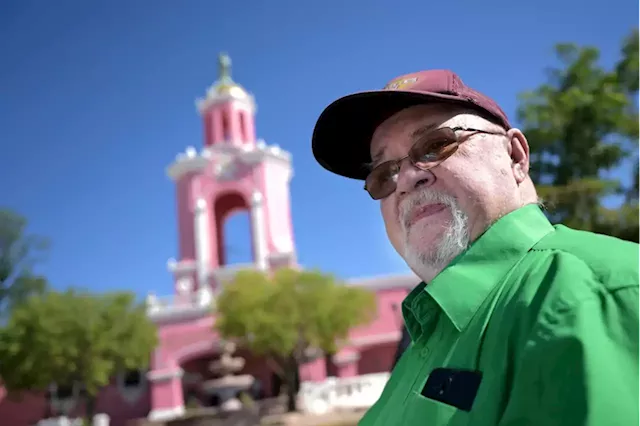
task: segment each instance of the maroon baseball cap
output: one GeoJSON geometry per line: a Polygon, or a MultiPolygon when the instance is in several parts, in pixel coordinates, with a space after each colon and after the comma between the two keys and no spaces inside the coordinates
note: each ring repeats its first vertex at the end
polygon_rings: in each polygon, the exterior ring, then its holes
{"type": "Polygon", "coordinates": [[[474,109],[507,129],[511,128],[505,113],[492,99],[465,85],[458,75],[448,70],[428,70],[401,76],[391,81],[381,90],[356,93],[340,98],[329,105],[321,114],[314,129],[312,140],[312,150],[317,161],[326,169],[336,174],[351,178],[364,180],[369,172],[366,166],[371,160],[370,153],[370,142],[375,129],[385,120],[401,110],[416,105],[437,102],[453,103],[474,109]]]}

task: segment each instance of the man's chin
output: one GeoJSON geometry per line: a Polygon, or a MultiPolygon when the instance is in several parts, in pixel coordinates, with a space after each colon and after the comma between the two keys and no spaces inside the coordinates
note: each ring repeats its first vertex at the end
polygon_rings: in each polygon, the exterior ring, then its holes
{"type": "Polygon", "coordinates": [[[420,221],[407,230],[405,237],[405,247],[415,252],[427,254],[431,252],[437,252],[438,248],[442,243],[445,235],[448,229],[444,223],[440,223],[439,226],[433,223],[430,224],[425,221],[420,221]]]}
{"type": "Polygon", "coordinates": [[[439,273],[457,256],[463,251],[462,247],[458,245],[452,246],[445,244],[443,239],[439,234],[438,238],[418,241],[407,241],[404,252],[404,258],[410,268],[423,280],[427,282],[434,278],[439,273]]]}
{"type": "Polygon", "coordinates": [[[422,280],[427,283],[437,276],[444,268],[447,265],[444,265],[434,262],[434,256],[427,253],[416,252],[410,249],[406,249],[404,255],[404,260],[412,271],[422,280]]]}

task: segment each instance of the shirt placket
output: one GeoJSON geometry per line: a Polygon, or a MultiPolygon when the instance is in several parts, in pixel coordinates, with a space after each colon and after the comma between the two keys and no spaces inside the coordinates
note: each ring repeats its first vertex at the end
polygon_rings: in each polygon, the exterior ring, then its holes
{"type": "Polygon", "coordinates": [[[434,366],[433,362],[435,355],[435,350],[441,339],[441,327],[438,326],[439,308],[429,296],[425,293],[414,305],[414,311],[419,322],[422,328],[422,332],[420,337],[416,343],[418,362],[420,366],[412,383],[405,396],[405,403],[416,391],[420,392],[420,387],[423,385],[434,366]]]}

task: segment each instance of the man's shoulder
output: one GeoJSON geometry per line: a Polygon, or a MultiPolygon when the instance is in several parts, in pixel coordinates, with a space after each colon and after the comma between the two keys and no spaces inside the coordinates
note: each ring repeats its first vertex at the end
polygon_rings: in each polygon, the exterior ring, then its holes
{"type": "Polygon", "coordinates": [[[586,311],[592,311],[595,316],[601,315],[593,310],[603,309],[614,310],[623,315],[636,315],[638,308],[638,290],[639,286],[638,269],[638,245],[610,237],[587,232],[577,231],[560,226],[535,245],[512,272],[510,283],[502,294],[503,302],[513,317],[514,332],[522,338],[529,334],[534,324],[548,330],[551,334],[569,319],[586,311]]]}
{"type": "Polygon", "coordinates": [[[640,248],[638,244],[599,234],[571,229],[561,225],[557,225],[554,232],[547,235],[532,248],[531,252],[539,258],[550,270],[545,272],[546,277],[557,281],[556,285],[564,283],[568,284],[581,280],[587,280],[597,287],[591,290],[614,291],[619,288],[638,287],[639,283],[639,264],[640,248]]]}

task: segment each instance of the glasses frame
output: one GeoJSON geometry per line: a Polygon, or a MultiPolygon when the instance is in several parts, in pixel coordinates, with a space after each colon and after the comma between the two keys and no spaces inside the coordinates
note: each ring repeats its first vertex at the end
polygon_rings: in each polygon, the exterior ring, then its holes
{"type": "Polygon", "coordinates": [[[398,188],[396,183],[392,190],[384,196],[376,197],[369,191],[367,181],[374,172],[381,167],[395,167],[397,171],[392,176],[399,174],[401,162],[408,158],[413,166],[422,171],[427,171],[436,167],[441,164],[457,152],[459,146],[471,137],[477,134],[504,135],[504,133],[466,127],[440,127],[432,130],[423,135],[414,142],[406,155],[398,159],[386,161],[374,167],[365,180],[364,190],[375,200],[380,200],[385,198],[392,194],[398,188]],[[442,157],[433,162],[429,162],[430,166],[421,166],[420,161],[413,158],[412,154],[416,147],[431,135],[439,131],[447,130],[451,131],[453,138],[452,142],[444,146],[442,157]],[[470,132],[472,133],[464,136],[457,136],[459,131],[470,132]]]}

